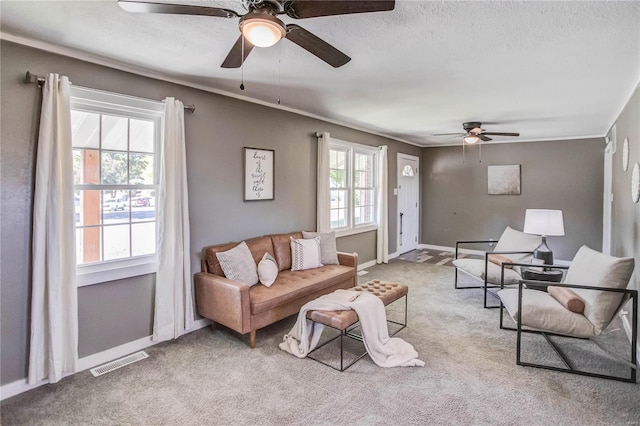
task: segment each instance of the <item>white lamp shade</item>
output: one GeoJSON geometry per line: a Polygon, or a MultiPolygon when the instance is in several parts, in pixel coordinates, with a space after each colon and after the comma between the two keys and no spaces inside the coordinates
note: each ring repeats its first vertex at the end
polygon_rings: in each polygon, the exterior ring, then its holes
{"type": "Polygon", "coordinates": [[[565,235],[562,210],[527,209],[525,214],[524,233],[547,236],[561,236],[565,235]]]}

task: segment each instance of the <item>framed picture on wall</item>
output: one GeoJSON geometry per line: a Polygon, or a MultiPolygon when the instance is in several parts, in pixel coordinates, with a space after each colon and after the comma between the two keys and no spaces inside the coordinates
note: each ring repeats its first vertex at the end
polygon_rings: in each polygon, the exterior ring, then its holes
{"type": "Polygon", "coordinates": [[[244,201],[252,201],[273,200],[275,193],[274,168],[274,163],[275,151],[270,149],[263,149],[243,147],[244,167],[243,179],[244,195],[244,201]]]}
{"type": "Polygon", "coordinates": [[[520,180],[520,165],[499,165],[495,166],[488,166],[488,195],[520,195],[521,191],[520,180]]]}

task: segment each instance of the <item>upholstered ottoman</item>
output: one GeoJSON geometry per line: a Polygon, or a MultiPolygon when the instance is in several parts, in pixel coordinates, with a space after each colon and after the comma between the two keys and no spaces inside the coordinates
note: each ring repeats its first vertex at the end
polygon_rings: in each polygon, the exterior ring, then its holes
{"type": "MultiPolygon", "coordinates": [[[[315,310],[307,312],[307,318],[313,321],[335,329],[340,331],[339,335],[321,344],[308,354],[308,357],[314,360],[340,371],[344,371],[366,355],[366,351],[349,364],[344,367],[344,343],[343,339],[346,337],[356,340],[362,341],[362,336],[351,332],[358,326],[359,319],[356,312],[352,310],[336,311],[327,311],[315,310]],[[324,346],[339,338],[340,340],[340,367],[338,368],[330,364],[311,355],[324,346]]],[[[402,326],[389,335],[393,336],[406,327],[407,323],[407,308],[408,286],[401,284],[374,280],[357,286],[350,290],[356,291],[369,292],[381,299],[385,306],[405,297],[404,318],[404,322],[398,322],[387,319],[387,322],[402,326]]]]}

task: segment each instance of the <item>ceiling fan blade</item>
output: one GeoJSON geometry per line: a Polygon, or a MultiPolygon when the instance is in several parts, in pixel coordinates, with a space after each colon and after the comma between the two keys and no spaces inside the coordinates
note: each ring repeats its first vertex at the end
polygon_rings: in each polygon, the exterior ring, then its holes
{"type": "Polygon", "coordinates": [[[477,135],[481,140],[486,142],[489,141],[494,140],[488,137],[483,134],[478,134],[480,135],[477,135]]]}
{"type": "Polygon", "coordinates": [[[240,16],[233,10],[211,7],[159,3],[122,0],[118,0],[118,5],[123,9],[129,12],[140,13],[152,13],[209,16],[228,18],[235,18],[240,16]]]}
{"type": "Polygon", "coordinates": [[[325,0],[292,0],[285,3],[284,10],[289,17],[297,19],[347,14],[386,11],[394,10],[395,5],[395,0],[371,0],[367,1],[359,0],[333,0],[329,1],[325,0]]]}
{"type": "Polygon", "coordinates": [[[221,66],[223,68],[238,68],[242,66],[243,61],[246,61],[247,57],[252,50],[254,46],[248,40],[244,39],[244,58],[242,52],[242,42],[243,36],[241,35],[237,40],[231,49],[221,66]]]}
{"type": "Polygon", "coordinates": [[[286,28],[286,38],[296,44],[308,51],[335,68],[342,66],[349,62],[351,58],[318,37],[298,25],[290,24],[286,28]]]}
{"type": "Polygon", "coordinates": [[[519,133],[515,133],[493,132],[484,132],[481,134],[486,135],[505,136],[514,136],[516,137],[521,135],[519,133]]]}

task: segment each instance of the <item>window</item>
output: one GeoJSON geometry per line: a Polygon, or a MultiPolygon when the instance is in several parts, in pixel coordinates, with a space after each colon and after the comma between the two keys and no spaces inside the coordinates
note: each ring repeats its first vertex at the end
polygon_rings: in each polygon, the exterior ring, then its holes
{"type": "Polygon", "coordinates": [[[156,237],[156,194],[158,190],[157,151],[161,137],[162,103],[143,100],[74,87],[71,98],[71,113],[75,200],[76,258],[79,285],[91,284],[155,271],[156,237]]]}
{"type": "Polygon", "coordinates": [[[332,140],[330,144],[329,173],[330,208],[330,226],[332,230],[343,231],[350,233],[372,229],[376,226],[377,194],[376,165],[377,149],[367,146],[332,140]]]}

